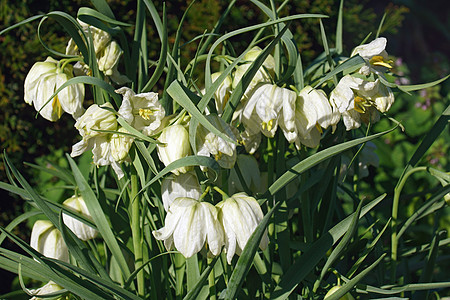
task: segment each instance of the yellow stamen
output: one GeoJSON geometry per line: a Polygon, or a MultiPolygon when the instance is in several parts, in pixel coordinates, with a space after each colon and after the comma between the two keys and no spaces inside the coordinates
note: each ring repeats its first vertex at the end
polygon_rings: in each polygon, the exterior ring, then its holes
{"type": "Polygon", "coordinates": [[[394,66],[392,66],[393,62],[392,60],[386,60],[381,56],[377,55],[379,56],[373,56],[370,60],[370,64],[374,65],[375,66],[382,66],[387,68],[390,69],[394,66]]]}
{"type": "Polygon", "coordinates": [[[222,155],[222,154],[219,150],[218,154],[214,155],[215,160],[217,161],[221,159],[222,155]]]}
{"type": "Polygon", "coordinates": [[[57,114],[58,119],[60,118],[63,112],[58,96],[55,96],[53,99],[52,104],[52,108],[53,112],[57,114]]]}
{"type": "Polygon", "coordinates": [[[263,130],[271,131],[273,128],[273,126],[274,120],[273,119],[269,120],[266,124],[266,122],[262,122],[261,126],[263,130]]]}
{"type": "Polygon", "coordinates": [[[323,132],[323,131],[321,127],[317,122],[316,125],[315,125],[321,135],[323,132]]]}
{"type": "Polygon", "coordinates": [[[354,110],[360,113],[365,113],[366,109],[365,107],[370,105],[367,105],[367,100],[359,96],[356,96],[354,99],[354,110]]]}
{"type": "Polygon", "coordinates": [[[139,108],[139,112],[138,110],[139,116],[140,116],[144,119],[146,120],[150,120],[151,116],[153,115],[153,111],[151,109],[147,108],[139,108]]]}

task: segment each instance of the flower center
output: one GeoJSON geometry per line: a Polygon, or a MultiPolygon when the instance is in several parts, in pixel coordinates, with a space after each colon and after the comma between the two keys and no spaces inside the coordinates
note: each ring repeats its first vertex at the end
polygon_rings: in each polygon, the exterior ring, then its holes
{"type": "Polygon", "coordinates": [[[374,65],[375,66],[380,66],[385,67],[389,69],[390,69],[394,66],[392,66],[393,62],[392,60],[387,60],[382,57],[383,56],[378,55],[377,56],[373,56],[370,60],[370,64],[374,65]]]}
{"type": "Polygon", "coordinates": [[[148,108],[139,108],[138,112],[139,116],[140,116],[144,119],[146,120],[150,120],[151,116],[155,113],[154,112],[152,109],[148,108]]]}
{"type": "Polygon", "coordinates": [[[362,114],[366,112],[366,107],[370,107],[371,105],[372,104],[368,100],[364,98],[359,96],[355,96],[354,101],[354,110],[362,114]]]}
{"type": "Polygon", "coordinates": [[[263,130],[271,131],[273,128],[273,126],[274,120],[272,119],[270,120],[266,123],[267,122],[262,122],[262,124],[261,125],[263,130]]]}

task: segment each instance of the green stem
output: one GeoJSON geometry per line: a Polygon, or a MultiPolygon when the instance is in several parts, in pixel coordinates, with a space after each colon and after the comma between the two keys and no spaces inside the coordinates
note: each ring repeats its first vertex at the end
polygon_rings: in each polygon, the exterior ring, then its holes
{"type": "Polygon", "coordinates": [[[396,276],[396,270],[398,251],[398,240],[397,236],[398,216],[399,201],[401,192],[407,180],[413,173],[421,171],[427,171],[428,167],[418,167],[411,169],[401,178],[399,183],[394,190],[394,194],[392,210],[391,233],[391,264],[392,262],[391,271],[391,282],[394,283],[396,276]]]}
{"type": "MultiPolygon", "coordinates": [[[[208,277],[209,287],[209,299],[211,300],[215,300],[217,299],[216,294],[215,280],[215,276],[214,267],[212,267],[211,271],[208,277]]],[[[213,260],[212,258],[208,258],[208,265],[212,265],[210,264],[214,261],[213,260]]]]}
{"type": "MultiPolygon", "coordinates": [[[[142,240],[140,228],[140,199],[138,196],[138,188],[137,175],[136,170],[132,167],[131,176],[131,196],[130,198],[132,202],[131,205],[132,210],[131,211],[132,234],[133,244],[135,259],[135,270],[141,267],[143,263],[142,240]]],[[[137,273],[137,278],[138,294],[143,297],[145,293],[144,274],[142,270],[137,273]]]]}

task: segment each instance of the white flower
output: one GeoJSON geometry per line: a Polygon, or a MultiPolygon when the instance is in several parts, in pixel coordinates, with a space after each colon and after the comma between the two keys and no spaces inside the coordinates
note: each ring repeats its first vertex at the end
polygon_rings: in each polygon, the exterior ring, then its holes
{"type": "MultiPolygon", "coordinates": [[[[259,169],[258,163],[255,158],[251,155],[239,154],[236,161],[243,178],[247,187],[254,193],[263,192],[261,189],[261,175],[259,169]]],[[[228,191],[230,193],[241,192],[245,191],[234,167],[230,172],[228,183],[229,188],[228,191]]]]}
{"type": "Polygon", "coordinates": [[[339,82],[335,89],[331,92],[330,99],[332,103],[342,114],[345,126],[347,130],[358,128],[362,122],[369,123],[378,121],[379,117],[378,111],[383,112],[388,111],[394,101],[394,96],[389,87],[387,87],[380,83],[378,79],[373,82],[364,80],[360,78],[349,75],[345,75],[339,82]]]}
{"type": "MultiPolygon", "coordinates": [[[[255,75],[251,80],[245,92],[241,101],[245,101],[253,91],[256,86],[260,83],[271,83],[271,79],[275,72],[275,61],[272,55],[268,55],[261,67],[258,70],[255,75]]],[[[244,55],[243,60],[245,63],[237,67],[234,73],[232,84],[232,88],[235,89],[245,73],[248,70],[252,63],[262,51],[259,47],[255,46],[244,55]]]]}
{"type": "Polygon", "coordinates": [[[118,112],[131,126],[149,136],[153,135],[158,130],[162,123],[161,122],[165,115],[165,111],[164,109],[158,100],[158,94],[153,92],[136,94],[134,91],[126,87],[122,87],[115,92],[123,95],[123,100],[118,112]]]}
{"type": "Polygon", "coordinates": [[[293,91],[270,84],[261,84],[255,88],[255,89],[243,110],[243,119],[244,127],[254,127],[251,124],[251,120],[258,122],[261,132],[268,137],[273,137],[278,127],[278,122],[281,110],[283,110],[283,115],[285,126],[294,127],[293,119],[297,94],[293,91]],[[254,112],[256,112],[257,118],[255,117],[254,112]]]}
{"type": "MultiPolygon", "coordinates": [[[[40,296],[44,296],[55,293],[63,289],[64,288],[52,281],[49,281],[48,283],[43,286],[39,288],[34,290],[30,290],[30,293],[34,295],[30,300],[35,300],[50,299],[47,297],[37,297],[40,296]]],[[[57,300],[62,299],[66,299],[66,297],[62,296],[61,297],[55,298],[52,297],[51,299],[55,299],[57,300]]]]}
{"type": "Polygon", "coordinates": [[[199,199],[202,193],[197,177],[194,172],[188,172],[188,173],[176,175],[171,175],[163,179],[161,186],[161,192],[163,204],[166,211],[167,212],[170,206],[176,198],[182,197],[186,197],[195,199],[199,199]]]}
{"type": "Polygon", "coordinates": [[[31,234],[30,246],[45,256],[51,258],[57,259],[62,261],[69,262],[69,255],[67,246],[64,241],[60,232],[50,221],[46,220],[39,220],[34,223],[31,234]]]}
{"type": "Polygon", "coordinates": [[[387,39],[383,37],[379,37],[368,44],[364,44],[356,47],[350,56],[354,56],[358,54],[366,61],[366,65],[360,68],[359,73],[368,76],[372,72],[379,74],[381,73],[385,73],[387,68],[388,69],[392,68],[392,61],[389,61],[387,52],[385,50],[387,42],[387,39]]]}
{"type": "MultiPolygon", "coordinates": [[[[98,233],[98,231],[90,226],[72,217],[65,213],[63,213],[63,220],[66,226],[81,240],[86,241],[92,239],[96,237],[98,233]]],[[[72,197],[64,201],[63,205],[71,208],[88,219],[93,220],[87,208],[86,204],[84,200],[81,196],[72,196],[72,197]]]]}
{"type": "MultiPolygon", "coordinates": [[[[208,156],[212,155],[222,168],[232,168],[236,160],[236,143],[229,142],[209,131],[200,124],[197,128],[197,136],[196,141],[198,150],[197,155],[208,156]]],[[[207,115],[206,117],[213,126],[233,140],[237,142],[237,137],[239,134],[236,128],[229,125],[222,119],[216,115],[207,115]]]]}
{"type": "Polygon", "coordinates": [[[72,65],[65,65],[63,69],[60,66],[60,62],[49,57],[43,62],[38,62],[34,64],[25,78],[24,89],[24,101],[29,104],[34,104],[35,109],[46,119],[50,121],[57,121],[65,111],[70,114],[76,119],[84,112],[82,105],[84,98],[84,84],[73,84],[68,86],[63,89],[52,99],[50,99],[54,92],[66,82],[73,77],[72,69],[72,65]]]}
{"type": "Polygon", "coordinates": [[[108,102],[100,106],[96,104],[91,105],[81,117],[76,121],[75,126],[82,137],[81,141],[74,145],[73,144],[71,155],[73,157],[81,155],[84,152],[94,147],[94,141],[92,138],[99,136],[105,136],[108,134],[100,131],[115,131],[117,128],[117,120],[114,114],[111,110],[113,109],[112,104],[108,102]]]}
{"type": "MultiPolygon", "coordinates": [[[[172,125],[163,129],[158,139],[159,142],[163,144],[157,144],[157,151],[159,159],[167,166],[171,163],[179,159],[191,155],[191,149],[189,141],[189,134],[183,125],[177,124],[176,125],[172,125]]],[[[185,173],[192,169],[192,167],[186,167],[178,168],[172,171],[175,175],[179,175],[181,173],[185,173]]]]}
{"type": "MultiPolygon", "coordinates": [[[[214,95],[215,97],[215,101],[217,112],[220,116],[223,113],[225,106],[228,101],[231,94],[232,80],[230,76],[226,76],[225,78],[219,86],[216,91],[214,95]]],[[[221,72],[216,72],[211,75],[212,82],[214,83],[218,78],[221,74],[221,72]]]]}
{"type": "MultiPolygon", "coordinates": [[[[230,265],[234,254],[240,255],[251,235],[263,218],[264,216],[258,202],[253,198],[244,193],[238,193],[216,205],[220,210],[219,215],[219,219],[222,224],[225,231],[225,250],[227,254],[227,260],[230,265]]],[[[267,232],[265,232],[260,243],[260,248],[264,250],[268,244],[268,239],[267,232]]]]}
{"type": "Polygon", "coordinates": [[[98,64],[99,70],[105,73],[105,75],[109,76],[113,75],[114,70],[116,70],[115,68],[118,64],[120,57],[121,56],[123,52],[117,42],[113,41],[112,41],[99,53],[98,64]]]}
{"type": "Polygon", "coordinates": [[[218,220],[218,213],[216,207],[206,202],[201,202],[192,198],[182,197],[174,200],[169,209],[165,219],[165,226],[158,230],[152,232],[155,238],[159,240],[163,240],[167,250],[171,250],[173,246],[187,258],[188,258],[199,252],[207,242],[209,251],[214,255],[218,255],[224,243],[224,236],[222,227],[218,220]]]}

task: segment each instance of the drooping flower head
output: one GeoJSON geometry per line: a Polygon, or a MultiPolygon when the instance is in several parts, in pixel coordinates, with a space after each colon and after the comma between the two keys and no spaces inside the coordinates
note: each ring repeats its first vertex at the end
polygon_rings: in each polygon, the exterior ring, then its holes
{"type": "Polygon", "coordinates": [[[180,197],[186,197],[195,199],[199,199],[202,193],[200,185],[197,177],[193,171],[186,173],[182,173],[178,175],[171,175],[163,179],[161,186],[161,194],[164,207],[167,213],[170,206],[174,200],[180,197]]]}
{"type": "Polygon", "coordinates": [[[174,246],[184,257],[188,258],[199,252],[207,243],[208,249],[214,256],[219,254],[224,243],[224,235],[222,227],[218,220],[218,213],[216,207],[209,203],[200,201],[192,198],[180,197],[174,200],[170,206],[164,222],[165,226],[158,230],[152,232],[155,238],[163,241],[167,250],[171,250],[174,246]]]}
{"type": "MultiPolygon", "coordinates": [[[[204,156],[208,156],[212,155],[222,168],[232,168],[236,160],[236,144],[225,140],[222,138],[211,132],[201,125],[197,126],[197,136],[196,140],[197,144],[198,155],[204,156]]],[[[238,132],[237,129],[229,125],[219,117],[211,114],[206,116],[209,122],[221,132],[227,135],[232,140],[237,141],[238,132]]]]}
{"type": "Polygon", "coordinates": [[[33,104],[36,110],[46,119],[50,121],[57,121],[65,111],[70,114],[76,119],[85,112],[82,106],[84,98],[84,84],[76,84],[70,85],[61,90],[56,96],[51,99],[50,98],[56,91],[60,87],[66,82],[73,77],[72,66],[68,64],[61,66],[61,62],[49,57],[43,62],[38,62],[34,64],[25,78],[24,89],[24,98],[25,102],[31,105],[33,104]]]}
{"type": "MultiPolygon", "coordinates": [[[[183,125],[179,124],[175,124],[170,126],[163,129],[160,136],[159,135],[158,140],[161,144],[157,144],[157,150],[158,156],[161,162],[166,166],[175,161],[181,158],[191,155],[191,149],[189,141],[189,133],[183,125]]],[[[178,175],[181,173],[185,173],[193,169],[191,167],[181,167],[171,171],[176,175],[178,175]]]]}
{"type": "MultiPolygon", "coordinates": [[[[264,216],[258,202],[253,198],[244,193],[237,193],[216,205],[219,209],[219,219],[225,231],[225,250],[227,254],[227,260],[230,265],[234,254],[240,255],[250,237],[264,216]]],[[[260,243],[260,248],[264,250],[268,244],[267,231],[263,236],[260,243]]]]}
{"type": "Polygon", "coordinates": [[[34,223],[32,230],[30,242],[30,246],[45,256],[51,258],[57,259],[62,261],[69,262],[69,255],[67,246],[62,237],[60,232],[50,221],[46,220],[39,220],[34,223]]]}
{"type": "MultiPolygon", "coordinates": [[[[63,220],[66,226],[81,240],[86,241],[95,238],[99,232],[96,229],[69,215],[63,212],[63,220]]],[[[64,201],[63,205],[71,208],[88,219],[93,220],[87,208],[86,204],[84,200],[81,196],[72,196],[72,197],[64,201]]]]}

